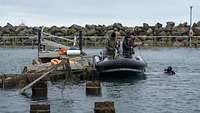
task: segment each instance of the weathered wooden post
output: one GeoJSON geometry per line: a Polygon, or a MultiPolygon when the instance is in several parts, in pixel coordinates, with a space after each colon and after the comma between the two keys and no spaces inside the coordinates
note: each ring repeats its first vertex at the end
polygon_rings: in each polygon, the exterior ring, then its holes
{"type": "Polygon", "coordinates": [[[38,60],[39,58],[39,53],[41,50],[41,29],[39,29],[38,32],[38,60]]]}
{"type": "Polygon", "coordinates": [[[3,81],[0,77],[0,88],[3,88],[3,81]]]}
{"type": "Polygon", "coordinates": [[[84,39],[84,46],[87,47],[87,41],[88,37],[87,35],[84,39]]]}
{"type": "Polygon", "coordinates": [[[47,82],[45,80],[41,80],[39,81],[32,86],[32,99],[34,100],[43,99],[47,99],[48,93],[47,82]]]}
{"type": "Polygon", "coordinates": [[[2,75],[0,78],[0,88],[3,88],[4,90],[4,77],[2,75]]]}
{"type": "Polygon", "coordinates": [[[98,47],[99,44],[97,44],[98,42],[97,41],[97,37],[93,37],[95,38],[94,46],[97,47],[98,47]]]}
{"type": "Polygon", "coordinates": [[[110,101],[107,101],[103,102],[95,102],[95,104],[94,113],[115,113],[115,111],[114,102],[110,101]]]}
{"type": "MultiPolygon", "coordinates": [[[[91,71],[90,69],[92,80],[93,81],[87,81],[86,84],[86,95],[92,95],[97,96],[101,95],[101,85],[100,81],[98,81],[97,82],[96,77],[98,77],[97,73],[98,74],[95,67],[95,63],[94,65],[93,63],[92,67],[91,71]]],[[[92,59],[94,60],[94,58],[92,59]]],[[[92,62],[94,63],[94,61],[92,62]]]]}
{"type": "Polygon", "coordinates": [[[4,48],[6,47],[6,38],[5,40],[3,36],[4,48]]]}
{"type": "Polygon", "coordinates": [[[171,47],[172,45],[172,41],[173,37],[169,37],[168,40],[168,47],[171,47]]]}
{"type": "Polygon", "coordinates": [[[151,39],[152,37],[152,44],[150,44],[154,47],[156,44],[156,37],[152,36],[151,39]]]}
{"type": "Polygon", "coordinates": [[[11,37],[11,47],[14,47],[14,37],[11,37]]]}
{"type": "Polygon", "coordinates": [[[34,102],[36,103],[32,103],[30,106],[30,113],[50,113],[50,104],[45,102],[34,102]]]}
{"type": "Polygon", "coordinates": [[[70,61],[68,57],[66,60],[66,64],[65,62],[63,65],[65,68],[65,84],[68,80],[69,82],[69,80],[71,76],[72,71],[71,73],[70,61]]]}
{"type": "Polygon", "coordinates": [[[82,31],[80,29],[79,34],[79,48],[82,54],[82,31]]]}
{"type": "Polygon", "coordinates": [[[14,37],[14,47],[17,47],[16,43],[17,37],[14,37]]]}
{"type": "Polygon", "coordinates": [[[100,81],[87,81],[86,84],[86,95],[100,96],[101,94],[101,85],[100,81]]]}
{"type": "Polygon", "coordinates": [[[31,43],[32,41],[32,49],[34,49],[34,40],[32,39],[31,43]]]}

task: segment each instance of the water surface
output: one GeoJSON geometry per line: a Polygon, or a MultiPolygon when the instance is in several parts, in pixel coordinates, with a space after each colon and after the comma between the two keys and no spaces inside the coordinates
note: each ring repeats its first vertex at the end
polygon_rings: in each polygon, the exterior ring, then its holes
{"type": "MultiPolygon", "coordinates": [[[[146,75],[146,79],[141,80],[137,80],[130,78],[118,80],[108,81],[102,81],[102,97],[89,97],[85,95],[85,81],[75,84],[68,85],[63,87],[62,83],[55,85],[48,84],[48,88],[49,92],[48,97],[48,101],[51,105],[51,113],[93,113],[94,105],[94,101],[99,101],[110,100],[115,102],[115,106],[117,113],[200,113],[200,59],[200,49],[186,48],[158,48],[154,49],[141,49],[138,54],[141,54],[148,64],[146,75]],[[170,76],[163,74],[163,69],[170,65],[173,67],[176,72],[176,76],[170,76]]],[[[31,63],[33,58],[36,58],[37,54],[37,50],[27,49],[4,49],[0,48],[0,72],[5,73],[20,73],[23,68],[23,66],[31,63]]],[[[23,96],[18,95],[15,90],[0,90],[0,113],[29,113],[30,106],[31,100],[23,96]]],[[[86,51],[89,55],[99,53],[99,49],[87,49],[86,51]]]]}

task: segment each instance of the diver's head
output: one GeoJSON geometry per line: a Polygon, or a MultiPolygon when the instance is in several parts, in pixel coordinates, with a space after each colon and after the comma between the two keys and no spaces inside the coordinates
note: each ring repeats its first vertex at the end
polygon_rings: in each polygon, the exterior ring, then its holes
{"type": "Polygon", "coordinates": [[[168,66],[168,71],[171,71],[172,69],[172,67],[170,66],[168,66]]]}

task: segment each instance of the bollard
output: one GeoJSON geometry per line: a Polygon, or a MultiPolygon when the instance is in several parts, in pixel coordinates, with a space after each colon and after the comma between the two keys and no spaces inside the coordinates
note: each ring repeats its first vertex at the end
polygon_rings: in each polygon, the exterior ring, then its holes
{"type": "Polygon", "coordinates": [[[47,99],[48,94],[48,90],[46,81],[42,80],[39,81],[32,86],[32,99],[34,100],[47,99]]]}
{"type": "Polygon", "coordinates": [[[110,101],[106,101],[104,102],[95,102],[95,104],[94,113],[115,113],[114,102],[110,101]]]}
{"type": "Polygon", "coordinates": [[[97,96],[101,95],[101,86],[100,81],[87,81],[86,84],[86,95],[92,95],[97,96]]]}
{"type": "Polygon", "coordinates": [[[50,113],[50,104],[46,103],[42,102],[44,103],[39,102],[41,103],[36,102],[38,103],[32,103],[30,106],[30,113],[50,113]]]}

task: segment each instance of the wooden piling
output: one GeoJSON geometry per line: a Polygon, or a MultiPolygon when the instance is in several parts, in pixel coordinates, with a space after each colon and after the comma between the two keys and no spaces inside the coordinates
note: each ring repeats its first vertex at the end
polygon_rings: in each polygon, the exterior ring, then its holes
{"type": "Polygon", "coordinates": [[[101,86],[100,81],[87,81],[86,84],[86,95],[90,95],[97,96],[101,95],[101,86]]]}
{"type": "Polygon", "coordinates": [[[47,99],[48,94],[48,90],[46,81],[42,80],[39,81],[35,84],[32,86],[32,96],[33,100],[42,99],[47,99]]]}
{"type": "Polygon", "coordinates": [[[83,39],[82,41],[82,31],[80,29],[79,34],[79,48],[82,54],[82,45],[83,47],[82,43],[83,39]]]}
{"type": "Polygon", "coordinates": [[[41,103],[42,102],[38,103],[40,102],[34,102],[36,103],[32,103],[30,106],[30,113],[50,113],[50,104],[48,103],[43,103],[45,102],[41,103]]]}
{"type": "Polygon", "coordinates": [[[0,88],[3,88],[3,79],[0,79],[0,88]]]}
{"type": "Polygon", "coordinates": [[[114,102],[110,101],[107,101],[103,102],[95,102],[95,104],[94,113],[115,113],[115,111],[114,102]]]}
{"type": "Polygon", "coordinates": [[[34,40],[31,41],[32,47],[33,50],[34,48],[34,40]]]}
{"type": "Polygon", "coordinates": [[[71,69],[69,58],[68,59],[67,57],[66,62],[67,63],[63,64],[65,72],[65,83],[71,79],[72,72],[71,69]]]}

